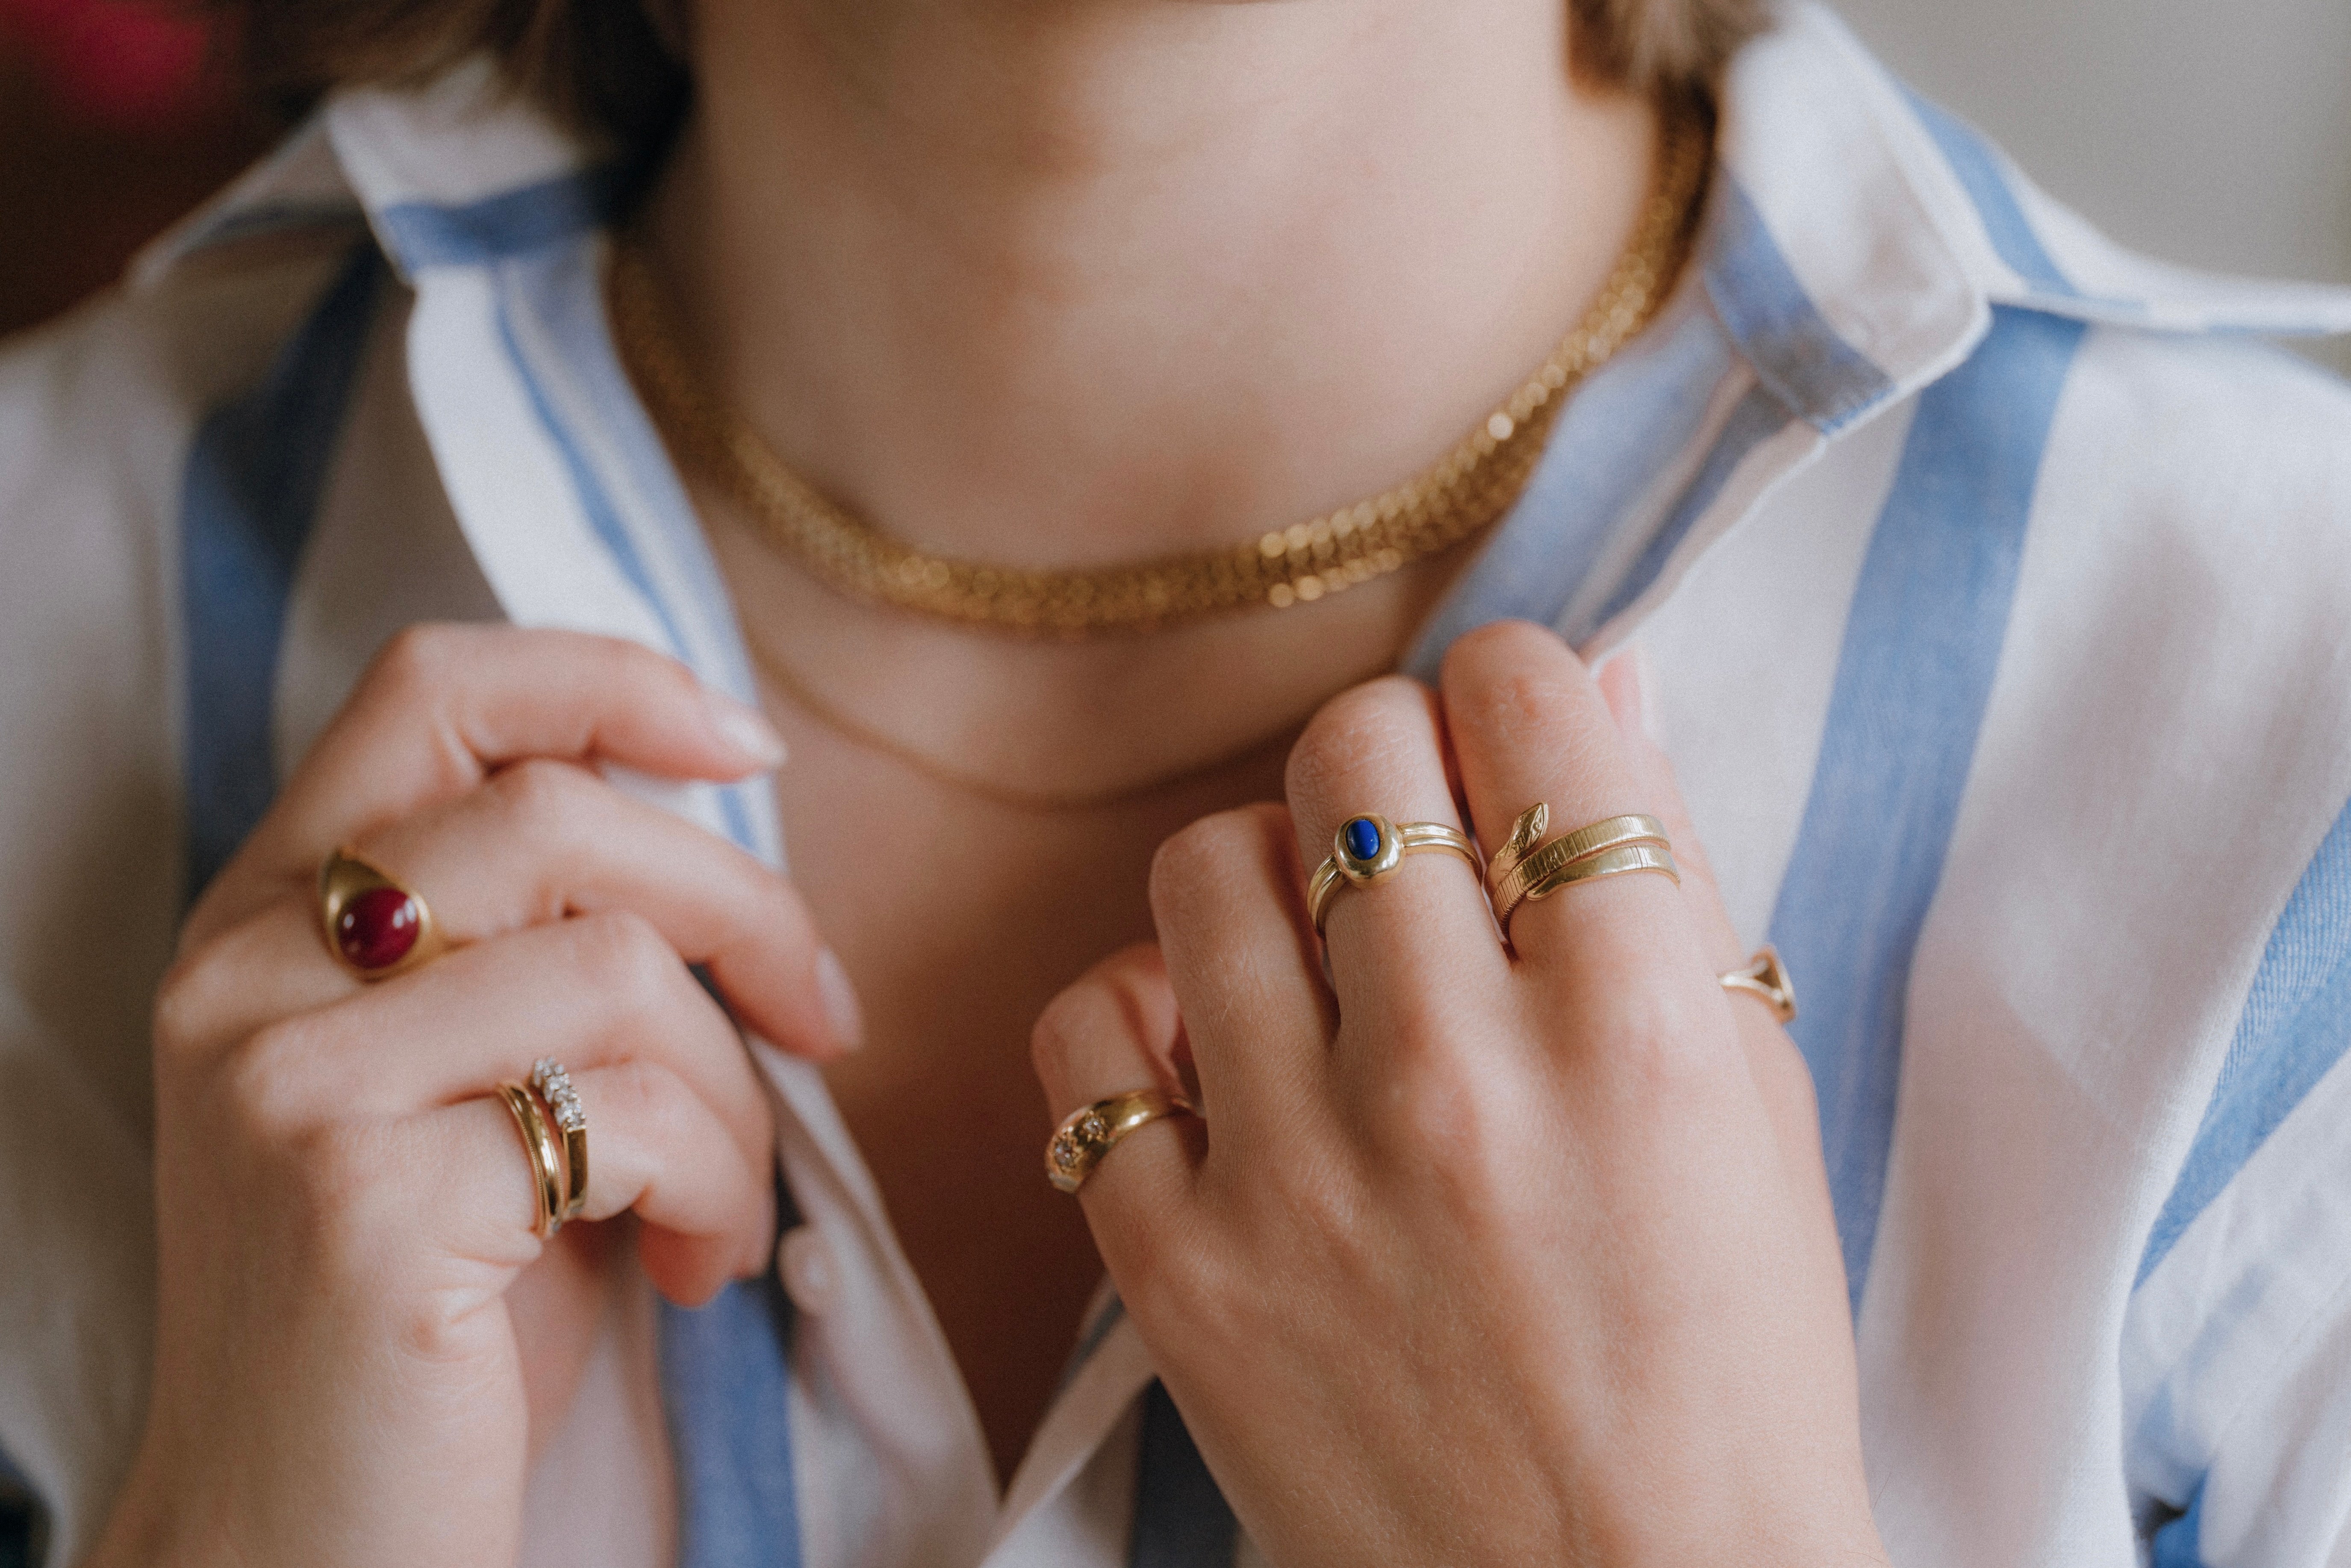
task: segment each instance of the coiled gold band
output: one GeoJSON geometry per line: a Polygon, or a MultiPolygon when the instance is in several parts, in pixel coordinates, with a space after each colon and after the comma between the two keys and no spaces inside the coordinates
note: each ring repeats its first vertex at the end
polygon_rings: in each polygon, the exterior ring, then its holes
{"type": "Polygon", "coordinates": [[[1523,903],[1539,901],[1575,883],[1637,872],[1660,872],[1678,884],[1679,877],[1663,824],[1652,815],[1635,813],[1614,816],[1582,827],[1548,842],[1539,842],[1549,822],[1548,805],[1540,801],[1519,817],[1502,848],[1496,854],[1488,873],[1496,918],[1507,941],[1514,913],[1523,903]]]}

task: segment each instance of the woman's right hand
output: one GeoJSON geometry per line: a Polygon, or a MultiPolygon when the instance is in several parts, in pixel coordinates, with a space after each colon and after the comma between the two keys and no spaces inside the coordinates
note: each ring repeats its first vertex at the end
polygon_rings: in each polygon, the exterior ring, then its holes
{"type": "Polygon", "coordinates": [[[745,1026],[799,1055],[827,1059],[855,1042],[854,1005],[791,887],[748,854],[604,782],[598,762],[678,779],[732,780],[781,762],[781,744],[762,720],[663,657],[615,640],[506,628],[436,627],[403,632],[377,661],[256,832],[196,906],[158,999],[155,1051],[159,1275],[156,1358],[145,1437],[94,1562],[384,1564],[512,1563],[531,1446],[566,1408],[606,1291],[595,1226],[538,1240],[531,1166],[496,1085],[550,1056],[571,1068],[592,1145],[584,1219],[635,1213],[642,1266],[666,1296],[691,1304],[766,1265],[773,1242],[772,1132],[768,1100],[734,1025],[686,968],[702,963],[745,1026]],[[321,939],[316,879],[324,856],[348,844],[426,899],[454,950],[381,984],[363,984],[331,957],[321,939]]]}

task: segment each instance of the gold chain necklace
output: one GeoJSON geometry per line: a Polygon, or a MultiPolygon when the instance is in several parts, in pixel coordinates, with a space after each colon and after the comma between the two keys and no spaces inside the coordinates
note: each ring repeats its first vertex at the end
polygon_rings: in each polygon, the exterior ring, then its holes
{"type": "Polygon", "coordinates": [[[1698,114],[1669,115],[1660,139],[1656,172],[1631,243],[1588,312],[1532,377],[1430,469],[1375,497],[1231,547],[1087,570],[1044,570],[930,556],[891,539],[825,498],[782,461],[749,424],[707,394],[686,364],[643,256],[626,244],[617,251],[611,283],[616,344],[658,428],[681,456],[703,465],[747,508],[768,541],[834,590],[857,598],[992,631],[1071,640],[1154,631],[1225,612],[1309,603],[1452,548],[1494,523],[1522,493],[1566,392],[1644,328],[1681,269],[1710,152],[1710,129],[1698,114]]]}

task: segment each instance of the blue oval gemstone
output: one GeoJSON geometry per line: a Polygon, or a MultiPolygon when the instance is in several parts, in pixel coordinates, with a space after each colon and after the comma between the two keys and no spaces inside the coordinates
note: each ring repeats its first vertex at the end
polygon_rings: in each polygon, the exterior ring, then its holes
{"type": "Polygon", "coordinates": [[[1347,822],[1343,830],[1344,844],[1350,855],[1358,861],[1368,862],[1377,857],[1382,847],[1381,834],[1378,825],[1369,818],[1359,817],[1347,822]]]}

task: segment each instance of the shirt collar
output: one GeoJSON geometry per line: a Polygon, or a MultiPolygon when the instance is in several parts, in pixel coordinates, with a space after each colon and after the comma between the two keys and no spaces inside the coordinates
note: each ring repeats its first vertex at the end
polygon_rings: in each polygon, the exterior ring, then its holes
{"type": "Polygon", "coordinates": [[[2297,335],[2351,330],[2351,290],[2215,277],[2149,261],[2117,247],[2033,185],[1977,131],[1912,92],[1875,60],[1828,10],[1804,2],[1783,8],[1774,29],[1740,52],[1723,84],[1718,173],[1701,252],[1706,287],[1725,326],[1766,387],[1814,426],[1831,434],[1936,379],[1966,357],[1988,328],[1994,306],[2160,330],[2297,335]]]}

